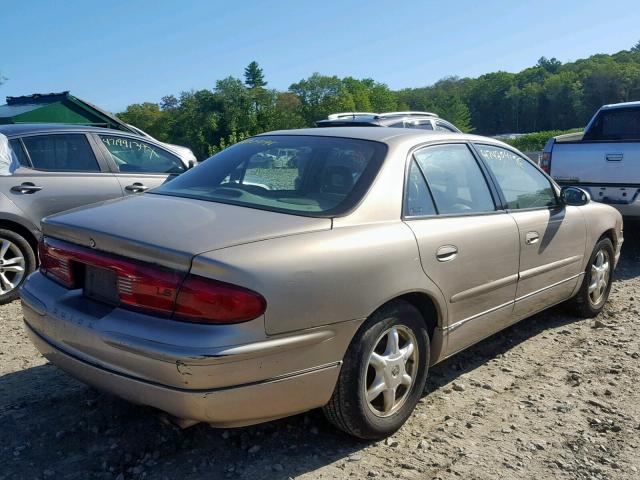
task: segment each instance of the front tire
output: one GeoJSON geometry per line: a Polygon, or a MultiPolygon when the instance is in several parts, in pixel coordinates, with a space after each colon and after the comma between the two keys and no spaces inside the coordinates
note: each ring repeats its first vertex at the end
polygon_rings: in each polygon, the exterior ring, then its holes
{"type": "Polygon", "coordinates": [[[426,380],[430,352],[428,333],[420,312],[408,302],[396,300],[379,309],[361,326],[348,348],[334,392],[329,402],[323,409],[328,420],[338,428],[351,435],[362,439],[375,440],[389,436],[399,429],[411,415],[423,391],[426,380]]]}
{"type": "Polygon", "coordinates": [[[4,229],[0,229],[0,304],[5,304],[18,298],[18,290],[29,274],[34,271],[36,264],[36,258],[33,249],[27,240],[16,232],[4,229]]]}
{"type": "Polygon", "coordinates": [[[579,315],[585,318],[592,318],[598,315],[602,310],[608,298],[612,284],[613,276],[614,250],[612,242],[609,238],[601,238],[595,246],[586,268],[582,286],[575,299],[579,315]]]}

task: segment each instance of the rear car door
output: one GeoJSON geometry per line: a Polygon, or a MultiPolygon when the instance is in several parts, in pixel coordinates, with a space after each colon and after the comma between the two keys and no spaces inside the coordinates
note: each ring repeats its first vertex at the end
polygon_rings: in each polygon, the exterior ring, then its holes
{"type": "Polygon", "coordinates": [[[425,272],[441,290],[447,302],[448,318],[448,336],[447,353],[453,353],[510,324],[517,283],[518,259],[518,234],[515,222],[507,213],[496,208],[497,192],[488,179],[487,173],[466,143],[452,143],[425,147],[415,152],[410,164],[405,187],[404,219],[415,235],[418,243],[422,265],[425,272]]]}
{"type": "Polygon", "coordinates": [[[97,159],[90,140],[85,133],[50,133],[25,136],[11,140],[11,146],[21,165],[9,176],[0,176],[0,190],[23,211],[26,217],[35,225],[39,227],[42,217],[80,206],[122,196],[122,190],[116,178],[108,171],[108,167],[97,159]]]}
{"type": "Polygon", "coordinates": [[[155,144],[144,140],[138,137],[113,134],[96,134],[95,138],[97,143],[101,144],[102,154],[111,167],[121,185],[125,195],[140,193],[165,183],[169,179],[176,175],[186,171],[186,167],[179,157],[155,144]]]}
{"type": "Polygon", "coordinates": [[[500,191],[505,208],[516,221],[519,233],[520,253],[519,279],[514,312],[516,316],[528,315],[566,299],[571,295],[581,278],[582,264],[586,243],[586,225],[579,207],[565,206],[560,202],[555,188],[547,177],[527,159],[513,151],[494,145],[476,144],[476,148],[494,177],[500,191]]]}

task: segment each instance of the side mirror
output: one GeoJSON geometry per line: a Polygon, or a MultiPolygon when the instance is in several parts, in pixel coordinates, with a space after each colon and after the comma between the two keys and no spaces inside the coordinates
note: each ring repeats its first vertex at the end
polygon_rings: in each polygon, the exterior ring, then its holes
{"type": "Polygon", "coordinates": [[[580,188],[568,186],[561,189],[561,199],[563,204],[567,205],[576,206],[580,206],[588,204],[591,200],[590,194],[586,191],[580,188]]]}
{"type": "Polygon", "coordinates": [[[189,160],[188,163],[188,169],[192,169],[195,165],[195,162],[193,160],[189,160]]]}

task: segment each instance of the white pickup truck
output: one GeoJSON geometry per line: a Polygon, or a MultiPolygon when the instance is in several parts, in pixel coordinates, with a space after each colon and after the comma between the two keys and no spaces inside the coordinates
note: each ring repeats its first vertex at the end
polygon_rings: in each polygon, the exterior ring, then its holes
{"type": "Polygon", "coordinates": [[[560,184],[576,186],[588,191],[593,200],[609,204],[618,209],[624,217],[640,219],[640,102],[630,102],[603,106],[598,110],[582,133],[563,135],[550,139],[544,148],[540,166],[560,184]]]}

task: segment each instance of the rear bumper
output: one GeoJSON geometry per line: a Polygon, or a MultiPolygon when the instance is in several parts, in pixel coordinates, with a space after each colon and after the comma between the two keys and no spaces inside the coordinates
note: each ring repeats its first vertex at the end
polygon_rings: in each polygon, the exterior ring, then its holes
{"type": "Polygon", "coordinates": [[[153,406],[184,419],[203,421],[219,426],[237,426],[257,423],[323,406],[333,392],[345,351],[361,321],[353,321],[276,336],[266,336],[263,318],[237,325],[197,325],[157,318],[99,304],[83,297],[81,292],[66,290],[37,272],[29,277],[21,292],[25,324],[31,339],[40,352],[52,362],[82,381],[136,403],[153,406]]]}
{"type": "Polygon", "coordinates": [[[39,351],[51,362],[80,380],[99,389],[116,395],[133,403],[152,406],[182,419],[202,421],[220,427],[235,427],[259,423],[305,411],[322,406],[327,403],[333,391],[340,369],[340,364],[326,365],[313,370],[263,382],[226,388],[206,390],[194,390],[178,389],[152,383],[110,371],[77,358],[51,344],[26,323],[26,328],[31,340],[39,351]]]}
{"type": "Polygon", "coordinates": [[[593,201],[600,202],[615,208],[621,213],[623,217],[630,219],[640,219],[640,188],[633,186],[626,187],[622,186],[571,184],[571,185],[582,189],[588,191],[593,201]]]}

